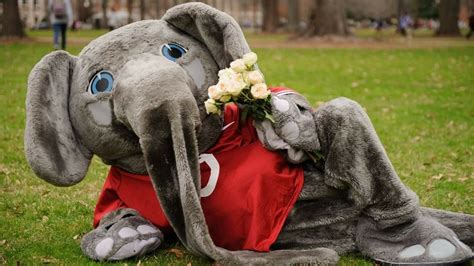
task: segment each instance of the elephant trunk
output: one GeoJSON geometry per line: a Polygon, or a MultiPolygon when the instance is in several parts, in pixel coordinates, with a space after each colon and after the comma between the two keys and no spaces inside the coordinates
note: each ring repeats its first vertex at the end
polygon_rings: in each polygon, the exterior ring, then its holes
{"type": "Polygon", "coordinates": [[[138,136],[146,166],[161,206],[167,218],[181,242],[191,251],[196,254],[205,255],[212,251],[214,245],[209,235],[200,203],[200,174],[199,170],[197,132],[200,127],[200,119],[198,107],[189,85],[186,73],[177,65],[158,57],[148,56],[133,60],[126,64],[118,79],[114,100],[114,110],[118,120],[130,128],[138,136]]]}

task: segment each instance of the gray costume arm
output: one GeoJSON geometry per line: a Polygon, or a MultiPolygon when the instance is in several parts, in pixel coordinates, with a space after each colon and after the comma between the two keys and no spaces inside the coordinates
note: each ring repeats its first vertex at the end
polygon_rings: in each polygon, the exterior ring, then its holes
{"type": "Polygon", "coordinates": [[[272,93],[272,112],[275,122],[274,124],[268,120],[255,122],[255,126],[260,140],[268,150],[284,150],[288,161],[295,163],[300,163],[308,159],[308,157],[305,151],[312,152],[320,150],[320,146],[317,134],[315,134],[316,130],[315,122],[312,114],[313,110],[307,100],[301,95],[290,90],[277,93],[272,93]]]}

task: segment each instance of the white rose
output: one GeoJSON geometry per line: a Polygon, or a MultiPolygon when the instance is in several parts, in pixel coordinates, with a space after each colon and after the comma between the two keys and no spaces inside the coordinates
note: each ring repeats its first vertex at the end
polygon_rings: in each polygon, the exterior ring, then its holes
{"type": "Polygon", "coordinates": [[[243,56],[243,60],[246,65],[250,67],[250,66],[254,65],[257,61],[257,54],[253,52],[249,52],[251,53],[248,53],[243,56]]]}
{"type": "Polygon", "coordinates": [[[251,88],[251,92],[252,96],[256,99],[263,99],[267,98],[270,93],[265,83],[260,83],[253,85],[251,88]]]}
{"type": "Polygon", "coordinates": [[[218,100],[222,96],[224,92],[218,86],[214,85],[208,88],[208,94],[209,98],[216,100],[218,100]]]}
{"type": "Polygon", "coordinates": [[[223,95],[226,94],[230,93],[229,92],[230,82],[229,80],[219,80],[218,84],[216,85],[215,86],[219,88],[220,92],[221,90],[223,95]]]}
{"type": "Polygon", "coordinates": [[[231,99],[231,95],[223,95],[219,100],[224,103],[226,103],[230,101],[231,99]]]}
{"type": "Polygon", "coordinates": [[[220,114],[221,110],[216,106],[216,103],[214,99],[209,99],[205,101],[205,105],[206,111],[208,114],[220,114]]]}
{"type": "Polygon", "coordinates": [[[240,75],[235,75],[232,80],[229,81],[229,85],[228,90],[229,93],[234,96],[238,96],[241,92],[247,85],[244,80],[242,76],[242,75],[238,74],[240,75]]]}
{"type": "Polygon", "coordinates": [[[238,59],[230,63],[230,68],[236,72],[241,73],[239,72],[244,72],[247,68],[247,67],[243,59],[238,59]]]}
{"type": "Polygon", "coordinates": [[[236,96],[240,94],[240,93],[247,85],[244,80],[241,74],[231,71],[234,73],[231,75],[223,75],[221,79],[220,77],[218,84],[217,85],[223,93],[223,95],[230,94],[234,96],[236,96]]]}
{"type": "Polygon", "coordinates": [[[247,78],[250,83],[253,84],[263,83],[264,82],[264,78],[261,72],[257,70],[256,70],[248,73],[247,78]]]}
{"type": "Polygon", "coordinates": [[[218,73],[219,79],[230,79],[233,75],[234,77],[235,71],[233,71],[233,70],[229,68],[227,68],[220,70],[218,73]]]}

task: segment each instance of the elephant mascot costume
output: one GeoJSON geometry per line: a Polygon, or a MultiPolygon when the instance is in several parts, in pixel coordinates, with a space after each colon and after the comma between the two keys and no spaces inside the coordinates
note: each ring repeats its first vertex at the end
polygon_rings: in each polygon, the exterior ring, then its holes
{"type": "Polygon", "coordinates": [[[313,111],[304,97],[289,89],[277,88],[272,91],[272,105],[275,122],[240,122],[238,106],[228,106],[221,115],[207,114],[204,103],[208,97],[207,87],[217,83],[219,70],[229,67],[229,63],[251,51],[238,24],[228,15],[202,3],[187,3],[170,8],[162,19],[136,22],[105,34],[88,44],[77,57],[60,50],[48,54],[36,65],[29,76],[26,109],[25,151],[27,160],[37,176],[57,186],[71,186],[81,181],[86,175],[92,156],[97,155],[111,168],[95,211],[94,229],[83,237],[81,246],[84,253],[93,260],[119,260],[142,255],[156,250],[168,235],[174,234],[191,253],[207,257],[224,264],[293,264],[297,263],[336,264],[341,254],[357,251],[382,263],[405,264],[440,264],[467,261],[472,257],[471,248],[474,244],[474,216],[420,207],[416,195],[402,184],[391,164],[367,116],[358,104],[345,98],[334,99],[313,111]],[[324,158],[316,162],[304,159],[305,152],[319,151],[324,158]]]}

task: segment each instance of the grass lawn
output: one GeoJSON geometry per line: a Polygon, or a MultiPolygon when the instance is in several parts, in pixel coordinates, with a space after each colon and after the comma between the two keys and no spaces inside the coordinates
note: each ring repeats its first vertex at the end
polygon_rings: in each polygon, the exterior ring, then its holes
{"type": "MultiPolygon", "coordinates": [[[[469,45],[465,47],[426,49],[267,49],[259,48],[254,50],[259,54],[260,65],[269,84],[289,86],[301,92],[315,105],[339,96],[349,97],[359,102],[367,111],[401,179],[420,196],[421,205],[474,214],[474,74],[474,47],[469,45]]],[[[81,236],[90,230],[94,205],[108,169],[98,159],[94,159],[86,179],[76,186],[68,188],[57,188],[38,179],[30,170],[23,155],[24,106],[27,76],[32,67],[43,56],[51,51],[51,44],[35,42],[0,44],[0,263],[15,264],[22,263],[94,264],[83,255],[79,247],[81,236]]],[[[208,265],[210,261],[189,255],[180,246],[160,251],[144,258],[124,261],[128,264],[145,264],[208,265]]],[[[340,265],[373,264],[356,255],[343,256],[340,265]]],[[[67,49],[73,54],[78,54],[83,44],[70,44],[67,49]]],[[[89,33],[77,33],[77,38],[90,38],[101,32],[89,33]]],[[[36,36],[50,37],[39,32],[36,36]]]]}

